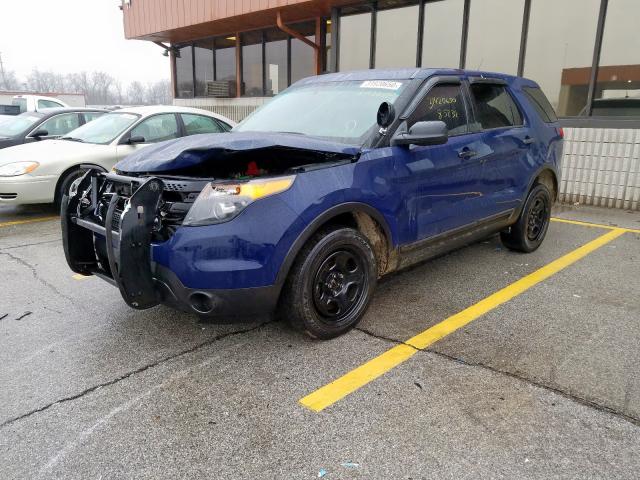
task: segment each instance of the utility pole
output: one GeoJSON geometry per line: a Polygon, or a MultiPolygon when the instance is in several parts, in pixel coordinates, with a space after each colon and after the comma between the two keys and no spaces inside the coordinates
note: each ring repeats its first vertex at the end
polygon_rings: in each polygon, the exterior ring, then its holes
{"type": "Polygon", "coordinates": [[[5,88],[6,86],[6,81],[4,68],[2,58],[2,54],[0,51],[0,78],[2,81],[0,87],[5,88]]]}

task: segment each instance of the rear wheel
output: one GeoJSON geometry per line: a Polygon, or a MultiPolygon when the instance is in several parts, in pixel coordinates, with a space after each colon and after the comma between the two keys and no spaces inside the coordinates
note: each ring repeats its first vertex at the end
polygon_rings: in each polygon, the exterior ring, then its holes
{"type": "Polygon", "coordinates": [[[85,171],[78,169],[74,169],[65,173],[59,180],[56,190],[54,198],[54,205],[57,210],[59,210],[61,206],[63,196],[68,194],[70,186],[75,180],[83,175],[85,171]]]}
{"type": "Polygon", "coordinates": [[[367,238],[355,229],[349,228],[335,228],[319,232],[302,249],[291,271],[284,288],[280,304],[279,313],[295,328],[303,331],[313,338],[328,339],[341,335],[355,326],[363,316],[368,306],[377,282],[377,266],[375,256],[367,238]]]}
{"type": "Polygon", "coordinates": [[[546,235],[550,220],[551,212],[551,195],[547,187],[541,184],[537,184],[532,188],[516,223],[509,228],[509,230],[501,232],[501,239],[503,244],[509,249],[528,253],[534,251],[540,246],[546,235]]]}

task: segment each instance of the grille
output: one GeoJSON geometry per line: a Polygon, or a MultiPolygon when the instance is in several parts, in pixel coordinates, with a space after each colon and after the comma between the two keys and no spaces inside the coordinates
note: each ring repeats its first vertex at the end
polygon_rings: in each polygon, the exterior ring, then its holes
{"type": "Polygon", "coordinates": [[[186,191],[189,186],[189,184],[187,183],[171,182],[165,181],[164,188],[164,190],[171,191],[186,191]]]}

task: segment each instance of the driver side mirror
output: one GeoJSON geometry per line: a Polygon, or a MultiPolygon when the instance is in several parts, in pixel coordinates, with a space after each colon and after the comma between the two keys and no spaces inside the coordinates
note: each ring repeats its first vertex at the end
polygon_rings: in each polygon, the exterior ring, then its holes
{"type": "Polygon", "coordinates": [[[417,145],[424,146],[445,144],[448,140],[448,129],[445,123],[441,121],[421,121],[414,124],[410,127],[408,132],[396,133],[391,140],[391,146],[402,146],[417,145]]]}
{"type": "Polygon", "coordinates": [[[41,140],[41,137],[46,137],[50,134],[49,133],[46,129],[39,129],[30,136],[38,140],[41,140]]]}
{"type": "Polygon", "coordinates": [[[145,143],[145,137],[140,135],[135,135],[137,136],[131,136],[128,141],[127,143],[130,144],[134,144],[145,143]]]}

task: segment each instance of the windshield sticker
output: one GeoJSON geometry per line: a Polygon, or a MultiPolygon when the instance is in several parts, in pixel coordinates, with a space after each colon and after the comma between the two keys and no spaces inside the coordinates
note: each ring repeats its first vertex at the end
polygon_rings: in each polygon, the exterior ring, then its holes
{"type": "Polygon", "coordinates": [[[402,86],[402,82],[390,81],[378,80],[373,81],[364,81],[360,86],[360,88],[383,89],[394,90],[398,90],[402,86]]]}

